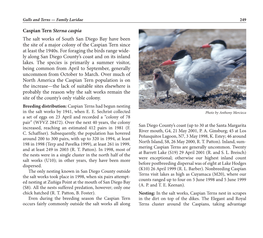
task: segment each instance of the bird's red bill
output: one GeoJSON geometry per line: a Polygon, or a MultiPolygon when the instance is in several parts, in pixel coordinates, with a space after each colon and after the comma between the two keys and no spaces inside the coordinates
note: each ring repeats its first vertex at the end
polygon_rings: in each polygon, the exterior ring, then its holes
{"type": "Polygon", "coordinates": [[[201,47],[202,48],[210,48],[212,47],[208,44],[206,44],[201,47]]]}
{"type": "Polygon", "coordinates": [[[171,65],[175,63],[175,61],[169,60],[166,61],[160,64],[160,66],[171,65]]]}

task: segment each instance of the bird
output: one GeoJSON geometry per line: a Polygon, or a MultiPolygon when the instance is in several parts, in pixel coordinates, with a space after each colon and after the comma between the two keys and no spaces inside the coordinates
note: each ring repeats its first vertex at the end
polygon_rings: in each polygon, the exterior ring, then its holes
{"type": "Polygon", "coordinates": [[[219,62],[208,59],[199,59],[193,60],[190,54],[185,50],[181,50],[174,55],[171,60],[168,60],[162,63],[160,66],[171,65],[177,66],[174,72],[174,77],[176,82],[180,89],[188,94],[201,98],[205,96],[206,92],[210,91],[215,88],[229,75],[236,69],[244,64],[242,61],[244,56],[239,59],[219,62]]]}
{"type": "MultiPolygon", "coordinates": [[[[225,41],[218,39],[220,40],[215,40],[207,44],[205,44],[200,48],[212,48],[211,55],[211,59],[216,61],[220,61],[235,60],[242,57],[245,53],[246,55],[246,48],[242,49],[227,49],[227,45],[226,45],[225,41]]],[[[242,62],[244,63],[244,67],[246,64],[246,57],[244,57],[242,62]]]]}
{"type": "Polygon", "coordinates": [[[157,95],[157,91],[166,91],[167,97],[168,99],[169,95],[169,91],[171,87],[170,82],[170,77],[168,75],[164,74],[163,73],[161,69],[157,68],[153,70],[153,85],[155,97],[155,103],[157,103],[157,99],[156,101],[157,95]]]}
{"type": "Polygon", "coordinates": [[[139,49],[142,49],[138,51],[140,52],[144,52],[161,49],[166,47],[170,47],[175,40],[183,33],[188,30],[188,29],[180,31],[179,29],[175,29],[172,33],[162,36],[148,36],[144,30],[139,29],[139,49]]]}

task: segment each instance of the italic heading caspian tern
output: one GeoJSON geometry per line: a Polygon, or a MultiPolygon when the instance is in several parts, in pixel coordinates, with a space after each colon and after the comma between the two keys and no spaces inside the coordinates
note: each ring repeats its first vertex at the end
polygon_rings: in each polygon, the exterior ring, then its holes
{"type": "Polygon", "coordinates": [[[139,49],[142,49],[138,52],[143,52],[161,49],[166,47],[170,47],[175,40],[184,32],[188,30],[186,30],[180,31],[179,29],[175,29],[173,32],[167,35],[161,36],[148,36],[144,30],[139,30],[139,49]]]}
{"type": "Polygon", "coordinates": [[[241,58],[236,60],[224,61],[217,62],[209,59],[199,59],[193,60],[190,54],[185,50],[181,50],[174,55],[171,60],[166,61],[161,64],[161,66],[168,65],[175,65],[177,66],[174,73],[175,80],[180,89],[185,92],[191,95],[198,97],[203,97],[207,92],[215,88],[229,75],[237,68],[243,65],[242,60],[244,56],[241,58]]]}
{"type": "Polygon", "coordinates": [[[167,99],[169,95],[169,91],[171,87],[170,84],[170,77],[163,73],[161,69],[158,68],[154,70],[153,75],[153,84],[155,95],[155,101],[156,103],[157,91],[166,91],[167,95],[167,99]]]}
{"type": "MultiPolygon", "coordinates": [[[[211,42],[202,46],[201,48],[212,48],[211,55],[211,59],[217,61],[222,61],[235,60],[240,58],[244,55],[246,54],[246,49],[227,49],[227,45],[226,45],[225,41],[221,40],[215,40],[211,42]]],[[[243,64],[246,65],[246,57],[244,57],[242,61],[243,64]]]]}

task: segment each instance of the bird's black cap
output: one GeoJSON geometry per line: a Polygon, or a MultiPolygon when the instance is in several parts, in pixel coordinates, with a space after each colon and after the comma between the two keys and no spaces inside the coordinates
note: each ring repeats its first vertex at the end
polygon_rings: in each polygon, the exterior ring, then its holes
{"type": "Polygon", "coordinates": [[[209,43],[210,44],[221,44],[225,46],[226,49],[227,47],[227,46],[225,42],[225,41],[218,39],[219,40],[215,40],[209,43]]]}
{"type": "Polygon", "coordinates": [[[181,59],[188,55],[191,57],[191,56],[186,50],[182,50],[178,52],[172,57],[172,59],[170,60],[175,61],[181,59]]]}

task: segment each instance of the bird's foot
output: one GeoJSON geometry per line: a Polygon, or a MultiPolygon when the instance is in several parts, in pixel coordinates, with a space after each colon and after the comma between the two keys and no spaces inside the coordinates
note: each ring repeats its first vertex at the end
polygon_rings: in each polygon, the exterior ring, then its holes
{"type": "Polygon", "coordinates": [[[153,99],[153,104],[156,105],[158,104],[156,98],[154,101],[153,99]]]}

